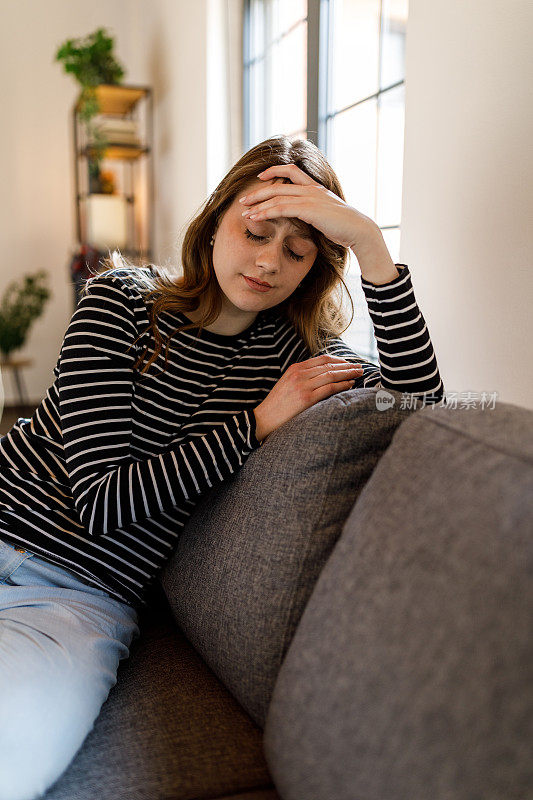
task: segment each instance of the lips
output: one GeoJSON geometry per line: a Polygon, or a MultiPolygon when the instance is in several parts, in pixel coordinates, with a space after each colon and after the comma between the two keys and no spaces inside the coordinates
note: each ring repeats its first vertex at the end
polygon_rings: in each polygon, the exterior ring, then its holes
{"type": "Polygon", "coordinates": [[[252,279],[251,279],[244,275],[242,275],[243,279],[248,287],[255,292],[264,293],[269,292],[272,287],[268,284],[261,283],[252,279]]]}
{"type": "Polygon", "coordinates": [[[249,276],[244,276],[246,277],[250,280],[260,285],[265,287],[272,288],[270,284],[251,277],[249,276]]]}

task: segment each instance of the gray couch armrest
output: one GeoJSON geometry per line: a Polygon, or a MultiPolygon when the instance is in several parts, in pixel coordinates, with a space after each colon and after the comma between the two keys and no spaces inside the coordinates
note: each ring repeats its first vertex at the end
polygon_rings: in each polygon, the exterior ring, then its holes
{"type": "Polygon", "coordinates": [[[473,800],[506,800],[533,797],[533,636],[533,412],[502,403],[493,410],[430,408],[417,412],[401,425],[354,507],[309,600],[276,681],[265,729],[265,752],[273,779],[285,800],[355,800],[473,800]]]}

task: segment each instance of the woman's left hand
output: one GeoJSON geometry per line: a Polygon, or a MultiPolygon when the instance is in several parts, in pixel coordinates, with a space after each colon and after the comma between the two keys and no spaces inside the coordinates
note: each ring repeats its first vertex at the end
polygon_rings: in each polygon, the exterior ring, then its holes
{"type": "Polygon", "coordinates": [[[245,218],[250,218],[253,213],[255,220],[283,217],[297,217],[320,231],[333,242],[353,250],[356,255],[359,247],[366,247],[380,235],[379,228],[373,220],[350,206],[334,193],[312,179],[295,164],[279,164],[266,169],[257,176],[264,181],[279,177],[289,178],[291,183],[276,182],[254,190],[247,195],[242,207],[250,206],[245,218]]]}

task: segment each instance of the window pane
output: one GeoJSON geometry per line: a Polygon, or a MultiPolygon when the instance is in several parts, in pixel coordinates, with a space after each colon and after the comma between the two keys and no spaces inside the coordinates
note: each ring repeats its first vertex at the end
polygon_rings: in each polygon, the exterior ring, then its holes
{"type": "Polygon", "coordinates": [[[275,13],[277,17],[276,28],[278,32],[285,32],[297,22],[306,18],[307,12],[307,0],[275,0],[275,13]]]}
{"type": "Polygon", "coordinates": [[[347,203],[371,218],[375,219],[376,176],[377,120],[377,100],[373,98],[330,119],[328,126],[328,158],[341,182],[347,203]]]}
{"type": "Polygon", "coordinates": [[[247,122],[249,133],[248,147],[275,134],[292,134],[297,131],[306,131],[307,121],[307,0],[251,0],[249,21],[250,41],[249,92],[248,99],[249,115],[247,122]]]}
{"type": "Polygon", "coordinates": [[[333,48],[332,57],[332,71],[330,111],[343,108],[378,91],[380,0],[332,0],[333,48]]]}
{"type": "Polygon", "coordinates": [[[400,228],[394,228],[390,229],[382,230],[382,234],[392,259],[394,263],[399,263],[400,237],[400,228]]]}
{"type": "Polygon", "coordinates": [[[401,220],[402,185],[403,165],[404,137],[405,85],[400,85],[379,95],[379,111],[377,193],[377,207],[375,220],[379,226],[399,225],[401,220]]]}
{"type": "MultiPolygon", "coordinates": [[[[345,281],[354,305],[354,318],[348,329],[340,337],[349,344],[355,352],[376,364],[379,364],[377,345],[375,338],[372,321],[369,314],[366,299],[361,284],[361,273],[355,256],[351,253],[345,281]]],[[[400,229],[383,230],[382,234],[392,259],[395,263],[399,262],[400,229]]],[[[349,300],[346,300],[346,308],[350,311],[349,300]]]]}
{"type": "MultiPolygon", "coordinates": [[[[350,251],[350,259],[345,281],[354,305],[354,317],[350,326],[340,337],[349,344],[355,352],[361,356],[378,363],[377,351],[372,322],[369,315],[367,303],[361,285],[360,270],[355,256],[350,251]]],[[[351,307],[348,299],[345,304],[349,313],[351,307]]]]}
{"type": "Polygon", "coordinates": [[[265,137],[277,133],[284,133],[297,130],[306,126],[307,110],[307,22],[300,22],[289,33],[284,35],[274,43],[269,61],[271,71],[270,76],[271,81],[269,130],[265,133],[265,137]]]}
{"type": "Polygon", "coordinates": [[[266,38],[265,3],[261,0],[251,0],[250,5],[250,12],[249,23],[250,38],[249,51],[251,60],[264,56],[266,44],[266,38]]]}
{"type": "Polygon", "coordinates": [[[405,79],[405,58],[406,34],[408,11],[408,0],[383,0],[382,11],[382,43],[381,66],[381,89],[405,79]]]}
{"type": "Polygon", "coordinates": [[[263,139],[262,133],[266,126],[265,123],[265,60],[261,59],[253,64],[250,69],[250,88],[249,105],[250,147],[263,139]]]}

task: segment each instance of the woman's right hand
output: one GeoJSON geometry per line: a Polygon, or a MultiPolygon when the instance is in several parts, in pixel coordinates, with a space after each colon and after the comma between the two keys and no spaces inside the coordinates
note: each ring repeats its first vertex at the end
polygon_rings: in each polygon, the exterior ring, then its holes
{"type": "Polygon", "coordinates": [[[256,421],[256,438],[261,441],[273,431],[298,414],[316,403],[338,392],[351,388],[352,382],[363,374],[363,368],[340,357],[332,355],[321,355],[291,365],[277,382],[267,396],[254,410],[256,421]]]}

